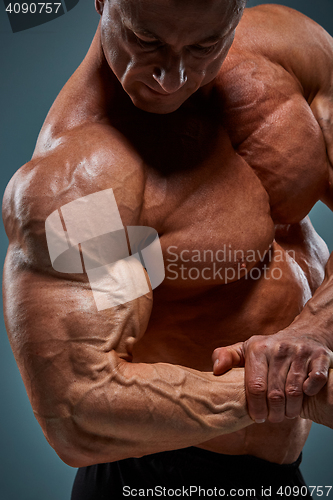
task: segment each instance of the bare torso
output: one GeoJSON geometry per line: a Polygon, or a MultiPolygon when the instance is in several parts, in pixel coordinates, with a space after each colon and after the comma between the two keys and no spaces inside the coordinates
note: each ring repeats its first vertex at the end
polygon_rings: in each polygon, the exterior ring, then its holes
{"type": "MultiPolygon", "coordinates": [[[[165,281],[154,291],[154,304],[147,331],[134,348],[133,362],[167,362],[206,371],[212,371],[211,355],[215,348],[245,340],[254,335],[273,334],[290,324],[322,281],[328,254],[326,246],[314,231],[309,220],[304,218],[323,191],[327,182],[327,167],[322,135],[297,78],[270,55],[260,52],[250,36],[253,12],[249,9],[238,27],[235,40],[219,76],[207,93],[200,92],[171,115],[151,115],[137,110],[126,100],[117,105],[118,84],[108,74],[105,64],[92,63],[97,50],[95,39],[89,57],[78,70],[55,103],[39,138],[35,159],[61,147],[70,151],[75,137],[75,159],[67,167],[74,186],[78,178],[90,175],[96,179],[96,191],[108,187],[108,176],[98,172],[103,168],[104,157],[95,146],[93,133],[100,133],[99,139],[118,143],[116,154],[124,147],[142,161],[128,187],[138,180],[139,215],[138,224],[155,228],[160,236],[166,271],[165,281]],[[96,155],[96,168],[90,173],[83,169],[88,156],[96,155]]],[[[276,424],[255,424],[235,433],[222,436],[201,445],[205,449],[228,454],[249,454],[280,463],[290,463],[297,458],[305,442],[310,426],[308,421],[298,419],[276,424]]],[[[118,203],[125,226],[127,217],[126,210],[118,203]]]]}

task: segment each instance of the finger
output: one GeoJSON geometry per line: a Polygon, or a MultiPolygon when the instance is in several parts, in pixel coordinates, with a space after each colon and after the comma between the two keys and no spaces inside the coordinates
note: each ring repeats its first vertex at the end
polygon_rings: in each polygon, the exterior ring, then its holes
{"type": "Polygon", "coordinates": [[[328,375],[329,369],[332,363],[332,353],[324,353],[315,358],[316,359],[311,360],[308,371],[308,378],[304,381],[303,388],[304,393],[308,396],[314,396],[323,388],[326,383],[328,379],[328,375]]]}
{"type": "Polygon", "coordinates": [[[212,357],[213,363],[213,373],[216,375],[220,375],[224,373],[234,367],[244,366],[244,361],[243,342],[240,342],[233,345],[216,349],[213,353],[212,357]]]}
{"type": "Polygon", "coordinates": [[[286,399],[286,418],[295,418],[300,415],[302,409],[303,399],[303,384],[307,377],[309,361],[308,356],[300,356],[294,360],[291,366],[287,377],[285,389],[286,399]]]}
{"type": "Polygon", "coordinates": [[[268,365],[266,355],[261,351],[259,352],[249,352],[246,360],[245,369],[245,381],[248,410],[250,416],[256,423],[263,423],[266,419],[268,415],[267,399],[268,365]]]}
{"type": "Polygon", "coordinates": [[[269,365],[267,397],[268,411],[268,420],[273,423],[280,423],[285,419],[286,405],[285,389],[286,381],[290,367],[290,359],[284,355],[284,352],[283,352],[273,358],[269,365]]]}

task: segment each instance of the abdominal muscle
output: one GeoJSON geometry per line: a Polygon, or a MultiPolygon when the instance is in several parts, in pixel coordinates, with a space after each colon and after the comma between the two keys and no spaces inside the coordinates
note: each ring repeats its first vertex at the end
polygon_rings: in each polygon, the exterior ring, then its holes
{"type": "MultiPolygon", "coordinates": [[[[268,335],[273,334],[288,326],[299,313],[312,295],[306,274],[297,263],[298,255],[283,249],[274,241],[271,250],[263,261],[255,265],[258,271],[229,284],[211,285],[205,288],[200,288],[195,292],[193,282],[191,291],[182,289],[178,294],[174,282],[170,285],[166,278],[163,284],[154,291],[154,304],[150,322],[144,336],[134,348],[133,362],[165,362],[189,367],[202,371],[212,371],[211,355],[214,349],[245,340],[254,335],[268,335]]],[[[311,422],[299,418],[276,424],[266,422],[262,424],[254,424],[240,431],[202,443],[199,447],[217,453],[236,455],[249,454],[275,463],[291,463],[297,459],[303,447],[311,427],[311,422]]],[[[323,274],[323,263],[313,262],[313,267],[321,266],[317,286],[323,274]]]]}

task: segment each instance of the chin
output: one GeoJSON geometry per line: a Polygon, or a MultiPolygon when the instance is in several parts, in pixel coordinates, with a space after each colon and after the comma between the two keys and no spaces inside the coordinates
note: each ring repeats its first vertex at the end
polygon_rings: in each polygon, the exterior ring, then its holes
{"type": "Polygon", "coordinates": [[[181,107],[182,103],[172,106],[167,106],[159,104],[154,103],[143,103],[142,101],[138,101],[132,100],[134,106],[141,110],[149,113],[160,114],[168,114],[174,112],[181,107]]]}
{"type": "Polygon", "coordinates": [[[180,108],[182,104],[186,101],[186,99],[174,101],[169,103],[165,102],[161,102],[157,99],[153,101],[140,98],[132,96],[130,96],[131,100],[135,107],[149,113],[160,114],[168,114],[173,112],[180,108]]]}

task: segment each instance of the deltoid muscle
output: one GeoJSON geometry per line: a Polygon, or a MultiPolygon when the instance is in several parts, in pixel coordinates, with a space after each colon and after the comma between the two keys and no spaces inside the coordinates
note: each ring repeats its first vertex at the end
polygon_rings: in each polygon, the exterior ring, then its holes
{"type": "Polygon", "coordinates": [[[149,288],[143,267],[145,268],[149,277],[152,289],[156,288],[163,280],[165,275],[163,257],[158,234],[153,228],[142,226],[127,226],[127,232],[131,250],[131,256],[128,247],[125,232],[112,188],[82,197],[62,206],[59,210],[54,211],[45,221],[47,243],[52,265],[55,270],[62,273],[87,273],[96,305],[98,310],[108,309],[133,300],[149,292],[149,288]],[[79,245],[81,249],[84,266],[82,264],[79,245]]]}

